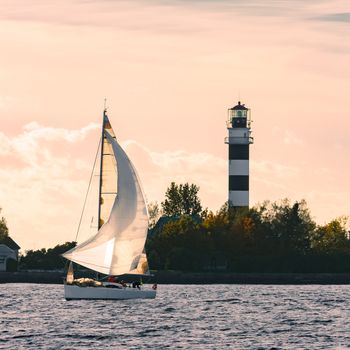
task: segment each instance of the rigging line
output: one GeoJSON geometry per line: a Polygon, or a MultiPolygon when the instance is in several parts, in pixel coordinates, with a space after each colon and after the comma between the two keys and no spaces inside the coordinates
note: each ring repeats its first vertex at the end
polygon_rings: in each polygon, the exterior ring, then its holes
{"type": "MultiPolygon", "coordinates": [[[[90,262],[86,262],[86,260],[79,260],[75,258],[74,257],[74,261],[73,259],[69,261],[71,261],[77,263],[80,265],[84,266],[86,265],[90,265],[106,269],[108,269],[109,268],[104,265],[95,264],[90,262]]],[[[128,267],[130,267],[130,264],[125,264],[121,265],[122,264],[118,265],[119,268],[128,267]]],[[[133,270],[127,270],[129,271],[122,273],[124,274],[128,274],[133,270]]],[[[134,268],[137,269],[137,268],[138,267],[134,268]]],[[[70,259],[69,257],[68,259],[70,259]]]]}
{"type": "Polygon", "coordinates": [[[102,138],[100,138],[100,139],[95,157],[94,162],[91,173],[88,187],[85,198],[81,215],[79,222],[77,231],[75,239],[75,242],[77,242],[77,240],[81,224],[83,215],[85,208],[87,200],[88,195],[90,188],[92,180],[95,167],[97,159],[98,156],[102,138]]]}

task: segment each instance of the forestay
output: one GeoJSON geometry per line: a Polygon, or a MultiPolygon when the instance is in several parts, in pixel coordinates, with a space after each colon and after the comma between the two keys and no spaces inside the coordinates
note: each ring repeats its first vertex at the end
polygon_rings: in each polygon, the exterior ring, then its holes
{"type": "Polygon", "coordinates": [[[107,116],[105,114],[103,123],[104,147],[102,165],[102,173],[100,207],[100,221],[102,225],[96,235],[62,255],[72,261],[103,274],[118,275],[127,273],[140,274],[149,274],[146,256],[143,252],[148,230],[148,217],[147,208],[141,186],[134,168],[128,157],[116,140],[107,116]],[[107,212],[110,212],[109,218],[107,212]]]}

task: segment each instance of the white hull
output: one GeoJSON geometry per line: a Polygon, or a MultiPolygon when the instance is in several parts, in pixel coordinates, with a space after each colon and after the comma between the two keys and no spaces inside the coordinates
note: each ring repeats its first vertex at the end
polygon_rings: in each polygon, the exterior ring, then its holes
{"type": "Polygon", "coordinates": [[[115,300],[136,299],[154,299],[156,296],[156,290],[149,289],[147,290],[135,288],[121,288],[93,287],[81,287],[74,285],[68,285],[64,284],[65,298],[66,300],[91,299],[115,300]]]}

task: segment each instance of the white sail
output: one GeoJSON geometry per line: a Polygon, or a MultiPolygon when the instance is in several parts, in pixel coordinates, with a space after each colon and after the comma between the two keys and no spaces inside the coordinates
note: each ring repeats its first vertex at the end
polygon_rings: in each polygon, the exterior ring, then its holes
{"type": "Polygon", "coordinates": [[[106,115],[104,125],[104,142],[105,150],[102,156],[113,156],[113,162],[111,158],[102,164],[101,213],[100,217],[103,224],[96,235],[62,255],[72,261],[101,273],[112,275],[118,275],[128,273],[148,273],[147,259],[143,253],[148,229],[148,217],[147,208],[141,187],[135,169],[126,154],[117,142],[106,115]],[[108,207],[111,207],[107,222],[103,223],[108,207]],[[115,195],[115,187],[112,180],[117,181],[117,195],[115,195]],[[110,201],[111,196],[114,200],[112,207],[110,201]],[[102,168],[108,164],[107,168],[102,168]]]}
{"type": "MultiPolygon", "coordinates": [[[[112,145],[105,135],[103,138],[100,175],[101,175],[100,180],[101,189],[100,194],[100,211],[98,229],[108,220],[117,194],[117,167],[116,160],[112,145]]],[[[116,139],[115,134],[113,130],[106,114],[104,114],[103,128],[104,132],[108,132],[110,136],[116,139]]]]}
{"type": "Polygon", "coordinates": [[[72,284],[74,280],[74,272],[72,262],[70,262],[67,274],[66,281],[68,284],[72,284]]]}
{"type": "Polygon", "coordinates": [[[132,269],[129,273],[133,274],[148,275],[150,274],[148,262],[147,257],[145,253],[143,253],[143,254],[135,259],[133,268],[132,269]]]}

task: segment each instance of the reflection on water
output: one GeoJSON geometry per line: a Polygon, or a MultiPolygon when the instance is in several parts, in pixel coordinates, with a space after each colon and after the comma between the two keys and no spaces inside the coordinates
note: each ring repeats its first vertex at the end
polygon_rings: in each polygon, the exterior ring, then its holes
{"type": "Polygon", "coordinates": [[[350,344],[350,332],[347,325],[350,317],[350,286],[283,286],[253,285],[160,285],[156,300],[112,301],[72,301],[68,302],[63,299],[63,286],[55,285],[15,284],[1,284],[0,289],[0,349],[346,349],[350,344]]]}

